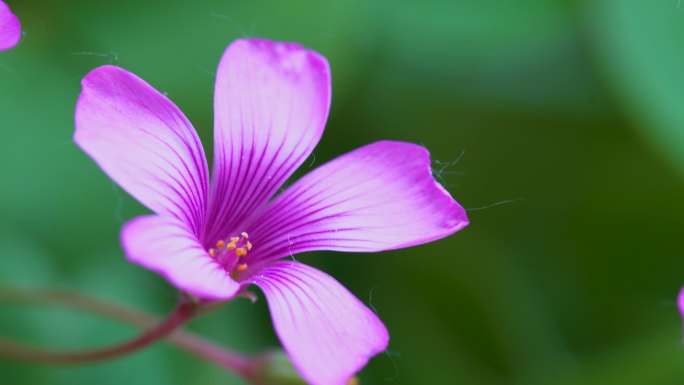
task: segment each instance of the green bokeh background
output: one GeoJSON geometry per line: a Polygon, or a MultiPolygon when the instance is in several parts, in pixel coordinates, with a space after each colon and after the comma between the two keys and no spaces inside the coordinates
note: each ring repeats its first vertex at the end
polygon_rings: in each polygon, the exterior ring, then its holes
{"type": "MultiPolygon", "coordinates": [[[[0,285],[69,289],[161,314],[172,308],[177,293],[157,275],[125,262],[117,239],[121,223],[146,211],[112,182],[72,143],[73,112],[81,78],[96,65],[117,64],[138,74],[171,98],[190,117],[206,146],[211,144],[214,71],[223,50],[234,39],[247,36],[296,41],[323,53],[332,65],[334,102],[325,135],[315,152],[315,165],[371,141],[389,139],[417,142],[431,150],[436,176],[469,211],[471,226],[449,238],[420,247],[377,254],[314,253],[297,257],[334,275],[364,301],[373,305],[391,332],[390,351],[373,359],[360,375],[362,384],[633,384],[674,385],[684,383],[684,351],[675,299],[684,276],[684,6],[676,0],[561,0],[286,1],[206,0],[189,1],[7,0],[23,23],[25,35],[19,47],[0,55],[0,285]]],[[[165,384],[242,384],[240,379],[162,342],[144,351],[112,362],[74,367],[44,367],[0,361],[0,384],[165,384]]],[[[51,347],[75,348],[101,346],[133,337],[135,329],[94,316],[63,309],[0,303],[0,335],[51,347]]],[[[242,300],[192,323],[191,328],[218,342],[249,353],[277,345],[263,298],[254,305],[242,300]]]]}

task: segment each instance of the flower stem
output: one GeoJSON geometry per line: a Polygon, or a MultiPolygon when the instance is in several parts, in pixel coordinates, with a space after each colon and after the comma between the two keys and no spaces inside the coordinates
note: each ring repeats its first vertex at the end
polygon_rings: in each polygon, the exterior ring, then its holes
{"type": "Polygon", "coordinates": [[[178,327],[191,319],[194,314],[194,309],[186,303],[181,302],[176,308],[163,322],[132,340],[116,345],[100,349],[71,352],[67,352],[29,347],[0,338],[0,357],[10,358],[24,361],[48,364],[68,364],[92,362],[118,357],[141,349],[160,339],[165,337],[178,327]]]}
{"type": "Polygon", "coordinates": [[[190,332],[177,328],[192,318],[196,311],[196,305],[182,301],[173,313],[164,321],[160,323],[159,319],[146,313],[76,293],[51,290],[25,290],[0,286],[0,300],[25,303],[47,304],[57,304],[100,315],[134,326],[150,330],[133,340],[113,347],[90,351],[78,352],[62,352],[31,347],[0,338],[0,358],[52,364],[64,364],[97,361],[115,357],[138,350],[162,338],[167,338],[170,343],[199,357],[232,371],[248,380],[254,376],[254,360],[250,358],[226,349],[190,332]]]}

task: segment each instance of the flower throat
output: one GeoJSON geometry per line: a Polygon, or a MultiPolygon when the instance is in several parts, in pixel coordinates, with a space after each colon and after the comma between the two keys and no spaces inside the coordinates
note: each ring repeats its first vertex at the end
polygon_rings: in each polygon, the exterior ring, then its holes
{"type": "Polygon", "coordinates": [[[252,249],[252,243],[248,240],[249,236],[246,232],[242,232],[239,237],[231,237],[224,240],[220,240],[216,243],[215,248],[209,248],[208,251],[209,255],[230,272],[230,274],[233,279],[237,279],[238,275],[248,269],[248,264],[243,261],[247,255],[252,249]]]}

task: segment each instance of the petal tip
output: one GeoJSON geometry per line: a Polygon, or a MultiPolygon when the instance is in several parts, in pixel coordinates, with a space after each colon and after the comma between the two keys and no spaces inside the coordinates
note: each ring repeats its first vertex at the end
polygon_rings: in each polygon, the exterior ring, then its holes
{"type": "Polygon", "coordinates": [[[389,343],[390,337],[388,329],[378,316],[374,314],[374,324],[372,327],[376,336],[376,343],[374,347],[369,354],[368,359],[370,359],[378,354],[383,352],[387,350],[389,343]]]}
{"type": "Polygon", "coordinates": [[[455,200],[451,194],[435,177],[433,172],[431,156],[429,150],[425,147],[413,144],[415,146],[420,148],[426,164],[428,174],[432,180],[434,185],[435,195],[443,200],[445,207],[448,207],[445,217],[444,226],[448,235],[452,234],[464,228],[470,224],[465,209],[455,200]]]}
{"type": "Polygon", "coordinates": [[[450,206],[444,222],[444,226],[450,233],[454,233],[468,226],[470,222],[465,210],[453,197],[445,187],[436,180],[434,179],[435,189],[441,193],[450,206]]]}
{"type": "Polygon", "coordinates": [[[98,98],[97,94],[107,87],[117,83],[115,76],[122,75],[122,72],[128,72],[121,68],[111,65],[102,65],[91,70],[85,75],[81,81],[81,90],[76,103],[74,118],[75,122],[75,129],[73,137],[74,142],[83,150],[87,153],[87,143],[89,135],[81,129],[84,125],[83,113],[88,108],[88,104],[92,102],[91,97],[98,98]]]}
{"type": "Polygon", "coordinates": [[[684,287],[682,287],[679,292],[677,300],[678,308],[683,318],[684,316],[684,287]]]}
{"type": "Polygon", "coordinates": [[[236,40],[227,47],[224,57],[233,55],[226,55],[232,53],[237,54],[236,58],[242,54],[246,54],[250,57],[258,56],[262,60],[266,60],[274,63],[278,63],[278,67],[287,74],[299,74],[306,73],[312,69],[316,70],[320,75],[326,78],[330,78],[330,67],[326,58],[318,52],[304,47],[300,43],[274,41],[261,38],[243,38],[236,40]]]}
{"type": "Polygon", "coordinates": [[[426,147],[414,143],[397,141],[381,141],[377,143],[383,146],[403,146],[405,154],[411,154],[422,161],[425,165],[428,178],[432,179],[432,193],[433,197],[432,202],[442,206],[444,215],[441,227],[444,229],[444,233],[437,238],[445,237],[459,231],[469,225],[469,221],[465,209],[456,201],[448,190],[435,178],[432,167],[431,155],[429,151],[426,147]]]}
{"type": "Polygon", "coordinates": [[[104,85],[108,82],[116,81],[116,77],[122,76],[131,75],[131,73],[120,67],[109,64],[99,66],[91,70],[85,75],[81,81],[82,90],[84,91],[87,89],[101,84],[104,85]]]}
{"type": "Polygon", "coordinates": [[[12,12],[7,4],[0,0],[0,51],[8,50],[16,46],[20,42],[22,35],[21,24],[17,16],[12,12]]]}

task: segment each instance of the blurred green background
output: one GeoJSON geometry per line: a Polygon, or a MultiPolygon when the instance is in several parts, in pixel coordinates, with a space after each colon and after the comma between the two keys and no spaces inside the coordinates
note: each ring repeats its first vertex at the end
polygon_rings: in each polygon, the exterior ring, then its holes
{"type": "MultiPolygon", "coordinates": [[[[72,141],[74,107],[83,75],[96,66],[115,63],[138,74],[171,98],[190,118],[206,145],[211,145],[214,70],[225,47],[235,38],[249,36],[296,41],[323,53],[332,64],[333,104],[327,130],[314,156],[316,165],[364,144],[385,138],[423,143],[432,152],[436,176],[469,211],[471,226],[445,240],[415,248],[372,255],[319,253],[297,257],[334,275],[367,304],[371,302],[391,332],[390,350],[372,361],[360,375],[362,384],[629,384],[672,385],[684,383],[684,350],[675,299],[684,278],[684,6],[677,0],[517,0],[329,1],[7,0],[22,22],[25,35],[19,47],[0,54],[0,285],[70,289],[163,315],[173,306],[177,293],[159,277],[125,261],[117,238],[121,224],[146,210],[110,181],[72,141]]],[[[0,384],[27,384],[243,384],[238,378],[162,342],[144,351],[112,362],[74,367],[44,367],[0,361],[0,384]]],[[[63,309],[0,303],[0,335],[51,347],[73,348],[101,346],[131,338],[136,330],[99,317],[63,309]]],[[[218,342],[251,353],[277,344],[263,298],[254,305],[242,300],[194,322],[191,328],[218,342]]]]}

